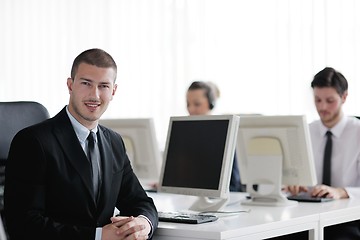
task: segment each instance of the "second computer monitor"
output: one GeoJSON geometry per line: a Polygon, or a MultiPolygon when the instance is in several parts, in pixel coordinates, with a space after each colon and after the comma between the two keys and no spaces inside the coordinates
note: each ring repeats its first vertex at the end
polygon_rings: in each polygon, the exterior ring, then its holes
{"type": "Polygon", "coordinates": [[[155,130],[154,123],[152,118],[129,118],[125,119],[108,119],[100,120],[100,124],[101,124],[113,130],[121,135],[123,139],[126,148],[127,154],[131,162],[134,172],[137,176],[145,189],[151,189],[153,185],[157,183],[159,179],[162,159],[155,130]]]}
{"type": "Polygon", "coordinates": [[[251,196],[251,200],[244,201],[244,204],[269,205],[283,206],[295,204],[295,202],[289,202],[281,191],[282,185],[293,185],[312,186],[317,183],[310,135],[305,116],[257,116],[241,117],[236,151],[237,151],[241,179],[243,183],[247,183],[247,190],[251,196]],[[261,186],[267,186],[264,192],[261,192],[261,186]],[[258,189],[252,187],[256,185],[258,189]]]}
{"type": "Polygon", "coordinates": [[[163,192],[190,195],[199,196],[199,201],[194,204],[191,210],[218,210],[227,202],[231,172],[236,142],[236,138],[239,121],[239,117],[234,115],[208,115],[206,116],[197,116],[171,117],[170,120],[164,155],[164,160],[160,177],[160,186],[159,191],[163,192]],[[224,199],[224,201],[213,202],[209,201],[208,197],[224,199]]]}

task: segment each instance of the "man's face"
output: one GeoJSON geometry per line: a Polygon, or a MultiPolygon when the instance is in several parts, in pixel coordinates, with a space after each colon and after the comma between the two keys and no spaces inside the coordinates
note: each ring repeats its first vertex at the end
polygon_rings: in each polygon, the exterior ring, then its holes
{"type": "Polygon", "coordinates": [[[315,105],[320,118],[324,125],[331,127],[337,123],[340,119],[342,111],[341,110],[342,106],[345,102],[347,95],[347,91],[341,97],[333,87],[316,87],[313,89],[314,95],[315,105]]]}
{"type": "Polygon", "coordinates": [[[80,123],[89,129],[91,129],[95,127],[99,119],[106,110],[116,91],[117,86],[114,82],[116,74],[113,68],[101,68],[91,65],[85,63],[81,63],[78,68],[74,79],[68,78],[67,83],[70,96],[69,105],[69,111],[80,123]]]}

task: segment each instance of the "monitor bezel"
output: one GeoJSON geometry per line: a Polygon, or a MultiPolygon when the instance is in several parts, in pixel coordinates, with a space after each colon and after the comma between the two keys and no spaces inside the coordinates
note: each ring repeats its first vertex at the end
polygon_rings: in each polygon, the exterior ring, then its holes
{"type": "Polygon", "coordinates": [[[305,115],[277,115],[275,116],[254,116],[242,117],[240,123],[236,150],[238,154],[238,161],[240,172],[241,181],[246,184],[250,198],[242,201],[241,203],[247,205],[286,206],[292,206],[297,205],[297,201],[290,201],[282,191],[283,185],[290,185],[313,186],[317,183],[314,160],[308,123],[305,115]],[[294,149],[300,149],[296,153],[294,159],[294,149]],[[291,138],[294,133],[296,138],[291,138]],[[257,143],[252,140],[258,141],[257,143]]]}
{"type": "MultiPolygon", "coordinates": [[[[245,116],[241,117],[241,121],[239,127],[239,132],[237,136],[237,143],[236,150],[238,154],[238,163],[240,171],[241,180],[243,183],[247,183],[247,175],[250,174],[247,170],[248,159],[247,158],[245,146],[245,141],[242,131],[244,129],[259,128],[257,129],[276,128],[282,129],[287,128],[295,128],[299,137],[298,141],[299,141],[301,149],[303,158],[301,160],[306,169],[300,172],[301,176],[297,180],[295,179],[290,180],[282,177],[282,183],[286,185],[293,184],[291,185],[298,184],[306,186],[315,185],[317,182],[314,160],[309,129],[305,115],[277,115],[265,116],[262,115],[258,116],[245,116]]],[[[264,134],[262,136],[272,137],[271,132],[268,135],[264,134]]],[[[287,161],[292,161],[292,159],[283,159],[283,163],[287,161]]]]}
{"type": "Polygon", "coordinates": [[[188,195],[203,197],[226,198],[228,197],[230,180],[232,167],[235,150],[240,117],[235,115],[194,115],[190,116],[176,116],[170,117],[168,131],[164,153],[164,158],[160,174],[160,178],[158,192],[170,193],[188,195]],[[217,120],[228,120],[229,122],[227,129],[225,145],[221,172],[218,187],[217,189],[210,189],[188,188],[173,186],[163,186],[164,171],[166,167],[167,158],[171,134],[172,128],[173,123],[177,121],[215,121],[217,120]]]}
{"type": "Polygon", "coordinates": [[[131,138],[134,136],[129,136],[134,142],[135,150],[135,156],[139,156],[143,159],[132,159],[128,156],[135,174],[138,178],[141,183],[145,185],[147,184],[150,185],[156,183],[159,179],[162,161],[161,151],[160,150],[156,133],[155,126],[153,118],[118,118],[114,119],[103,119],[99,120],[99,124],[111,129],[116,132],[120,134],[122,137],[133,134],[133,129],[145,129],[143,137],[145,145],[142,144],[136,141],[138,138],[131,138]],[[146,161],[146,166],[150,166],[149,167],[150,176],[141,175],[141,171],[137,169],[137,164],[146,161]],[[139,153],[145,151],[147,153],[139,153]]]}

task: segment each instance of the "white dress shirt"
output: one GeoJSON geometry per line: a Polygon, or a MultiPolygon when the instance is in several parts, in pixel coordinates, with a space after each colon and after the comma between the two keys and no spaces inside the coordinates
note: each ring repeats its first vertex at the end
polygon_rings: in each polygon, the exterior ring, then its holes
{"type": "Polygon", "coordinates": [[[330,129],[323,125],[321,121],[317,120],[311,123],[309,127],[312,143],[315,165],[318,182],[320,185],[323,173],[323,165],[324,151],[326,140],[326,132],[329,130],[332,132],[332,141],[331,174],[331,185],[334,187],[341,187],[345,188],[350,198],[356,197],[360,197],[360,120],[353,117],[343,116],[339,123],[337,123],[334,127],[330,129]]]}

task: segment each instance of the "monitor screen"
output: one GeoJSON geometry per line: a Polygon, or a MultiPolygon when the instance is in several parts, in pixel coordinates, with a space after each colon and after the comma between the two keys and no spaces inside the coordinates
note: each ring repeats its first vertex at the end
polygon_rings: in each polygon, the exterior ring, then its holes
{"type": "MultiPolygon", "coordinates": [[[[236,136],[238,131],[239,117],[234,115],[208,115],[204,116],[171,117],[170,120],[164,155],[164,160],[160,177],[159,191],[164,192],[197,196],[202,197],[227,198],[229,190],[230,179],[233,160],[236,142],[236,136]]],[[[205,207],[206,203],[200,203],[204,205],[199,207],[205,207]]]]}
{"type": "Polygon", "coordinates": [[[243,183],[247,183],[247,190],[250,194],[252,199],[243,203],[265,205],[288,205],[297,204],[294,202],[289,202],[281,191],[282,184],[287,185],[294,185],[311,186],[317,183],[310,136],[307,122],[305,116],[292,116],[257,116],[241,117],[236,150],[238,154],[238,158],[241,180],[243,183]],[[265,192],[261,192],[261,185],[270,186],[265,192]],[[258,190],[252,186],[259,186],[258,190]]]}
{"type": "Polygon", "coordinates": [[[156,135],[153,119],[151,118],[133,118],[131,119],[108,119],[100,120],[100,124],[105,126],[120,134],[123,139],[126,148],[127,154],[131,162],[134,172],[139,179],[145,189],[150,189],[154,184],[158,182],[160,173],[162,159],[156,135]]]}

